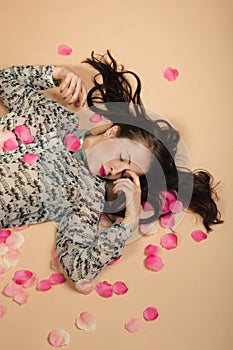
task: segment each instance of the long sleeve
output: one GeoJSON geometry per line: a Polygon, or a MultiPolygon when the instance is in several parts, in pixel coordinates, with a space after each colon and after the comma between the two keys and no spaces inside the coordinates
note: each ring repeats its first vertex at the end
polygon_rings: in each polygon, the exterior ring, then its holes
{"type": "Polygon", "coordinates": [[[55,87],[57,83],[53,80],[52,75],[53,70],[55,66],[34,66],[29,65],[25,66],[12,66],[8,68],[0,70],[0,98],[3,102],[10,112],[18,108],[24,101],[27,98],[31,91],[48,89],[49,88],[55,87]]]}
{"type": "Polygon", "coordinates": [[[132,235],[132,231],[125,225],[121,223],[116,224],[100,233],[93,232],[94,228],[90,225],[86,225],[82,230],[77,222],[81,220],[76,214],[72,213],[70,217],[66,212],[65,217],[61,221],[58,230],[56,243],[57,253],[61,264],[67,275],[73,282],[77,283],[84,279],[90,281],[94,279],[108,263],[122,255],[123,248],[125,247],[127,239],[132,235]]]}

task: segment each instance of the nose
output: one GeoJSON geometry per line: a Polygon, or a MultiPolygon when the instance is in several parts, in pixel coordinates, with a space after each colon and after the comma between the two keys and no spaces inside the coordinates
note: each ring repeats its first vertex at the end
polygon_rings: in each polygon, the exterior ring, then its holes
{"type": "Polygon", "coordinates": [[[115,161],[117,162],[112,163],[110,167],[110,174],[113,175],[121,174],[125,169],[126,171],[126,164],[122,163],[123,162],[119,162],[115,161]]]}

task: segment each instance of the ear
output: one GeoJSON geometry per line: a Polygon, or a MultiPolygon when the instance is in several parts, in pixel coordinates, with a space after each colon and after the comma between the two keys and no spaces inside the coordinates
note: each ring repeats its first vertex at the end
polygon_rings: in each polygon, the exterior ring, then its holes
{"type": "Polygon", "coordinates": [[[120,126],[116,125],[114,125],[114,126],[110,128],[107,130],[108,136],[113,137],[115,137],[117,133],[120,129],[120,126]]]}

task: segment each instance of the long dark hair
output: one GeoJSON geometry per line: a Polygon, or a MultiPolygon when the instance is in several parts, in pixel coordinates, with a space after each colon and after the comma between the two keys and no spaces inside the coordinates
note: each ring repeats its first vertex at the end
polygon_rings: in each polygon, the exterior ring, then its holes
{"type": "MultiPolygon", "coordinates": [[[[186,168],[176,166],[174,159],[177,149],[177,145],[180,139],[180,133],[164,119],[151,120],[148,116],[143,105],[141,98],[141,82],[138,76],[134,72],[124,69],[124,65],[117,65],[116,60],[112,56],[109,50],[103,55],[95,55],[93,50],[91,57],[82,62],[87,63],[93,67],[98,71],[94,78],[94,87],[88,92],[87,101],[89,108],[95,112],[107,117],[116,125],[120,126],[117,137],[128,138],[134,140],[142,141],[152,152],[156,161],[152,162],[149,172],[145,175],[139,177],[142,191],[141,204],[147,200],[154,206],[154,215],[146,219],[140,219],[140,223],[149,223],[169,213],[162,213],[162,203],[160,193],[165,190],[174,194],[177,199],[181,200],[186,208],[200,215],[207,232],[212,231],[210,225],[222,223],[221,215],[217,208],[215,201],[218,199],[212,176],[209,172],[203,169],[191,171],[186,168]],[[161,167],[165,178],[165,182],[161,181],[156,176],[158,173],[158,167],[161,167]],[[129,80],[129,76],[135,78],[136,86],[134,90],[129,80]],[[99,106],[104,104],[104,108],[99,106]],[[101,81],[97,80],[101,77],[101,81]]],[[[124,200],[124,196],[120,196],[111,209],[111,213],[115,215],[124,217],[125,211],[124,200]]],[[[107,202],[109,197],[109,193],[107,190],[106,195],[107,202]]],[[[109,211],[109,203],[105,208],[108,213],[109,211]]],[[[111,182],[107,181],[110,189],[111,182]]]]}

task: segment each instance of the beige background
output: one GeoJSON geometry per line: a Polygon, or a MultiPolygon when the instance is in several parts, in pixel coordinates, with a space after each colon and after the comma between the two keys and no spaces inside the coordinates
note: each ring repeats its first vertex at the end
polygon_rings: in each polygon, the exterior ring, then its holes
{"type": "MultiPolygon", "coordinates": [[[[45,339],[52,328],[63,328],[71,334],[71,340],[68,349],[116,349],[203,350],[230,350],[233,346],[233,307],[232,255],[233,239],[231,219],[232,215],[232,140],[232,89],[233,71],[232,24],[233,6],[232,1],[201,0],[149,1],[125,0],[115,1],[105,0],[80,2],[76,0],[2,1],[0,18],[1,42],[1,68],[15,64],[58,64],[78,67],[79,63],[94,50],[98,53],[103,53],[109,48],[119,62],[138,73],[143,83],[143,99],[146,106],[160,113],[171,121],[180,131],[190,153],[194,169],[204,167],[214,175],[215,182],[222,181],[217,190],[220,197],[219,206],[225,221],[223,225],[216,226],[205,242],[195,243],[190,236],[192,230],[203,227],[194,215],[187,214],[177,230],[181,245],[174,251],[163,251],[161,255],[165,263],[165,269],[156,274],[144,267],[144,247],[150,243],[157,244],[164,231],[160,228],[156,235],[143,238],[127,246],[120,262],[105,269],[95,282],[106,280],[112,283],[121,279],[129,286],[129,292],[123,296],[114,296],[106,301],[95,293],[85,296],[75,291],[69,283],[43,293],[30,288],[30,300],[26,305],[20,306],[1,294],[0,303],[7,307],[7,314],[0,321],[0,347],[5,350],[24,349],[44,350],[52,348],[45,339]],[[92,312],[97,320],[97,329],[89,334],[75,328],[74,322],[76,315],[85,310],[92,312]],[[142,315],[144,307],[155,305],[161,315],[155,322],[145,322],[142,315]],[[124,324],[130,317],[139,317],[142,326],[138,333],[131,334],[124,330],[124,324]],[[162,75],[162,69],[167,65],[179,69],[180,77],[174,82],[167,82],[162,75]],[[68,57],[57,56],[57,46],[62,43],[73,47],[73,54],[68,57]]],[[[31,227],[24,231],[25,239],[20,262],[5,275],[1,285],[1,291],[12,278],[14,271],[23,268],[34,270],[40,279],[47,278],[52,272],[49,264],[56,231],[52,222],[31,227]]],[[[83,68],[79,71],[88,86],[91,75],[83,68]]]]}

